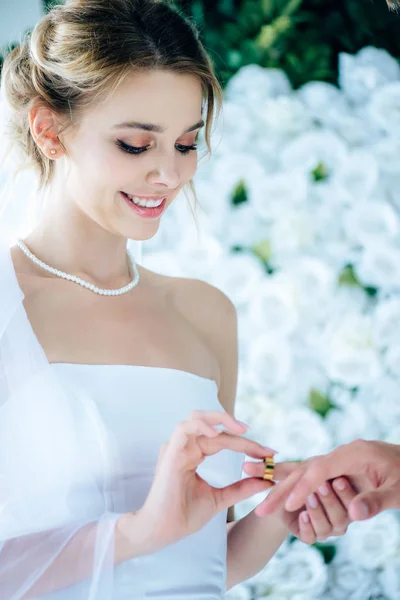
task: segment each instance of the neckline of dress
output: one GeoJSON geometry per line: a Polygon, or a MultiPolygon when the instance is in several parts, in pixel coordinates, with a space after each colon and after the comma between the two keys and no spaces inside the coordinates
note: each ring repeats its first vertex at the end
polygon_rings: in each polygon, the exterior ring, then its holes
{"type": "Polygon", "coordinates": [[[51,362],[50,365],[60,366],[93,368],[95,367],[104,369],[113,367],[115,368],[128,369],[157,370],[179,374],[202,381],[208,384],[212,384],[218,391],[218,383],[213,379],[202,376],[185,370],[161,366],[138,365],[122,364],[97,364],[81,363],[59,362],[51,362]]]}

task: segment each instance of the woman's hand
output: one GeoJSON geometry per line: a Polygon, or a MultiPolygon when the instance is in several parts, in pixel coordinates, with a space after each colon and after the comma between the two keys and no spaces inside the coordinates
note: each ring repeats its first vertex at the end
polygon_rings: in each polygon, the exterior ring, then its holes
{"type": "MultiPolygon", "coordinates": [[[[308,496],[305,505],[296,511],[290,512],[281,507],[276,512],[277,516],[281,518],[292,534],[308,545],[319,541],[323,541],[332,536],[342,536],[346,531],[351,521],[348,515],[348,507],[357,493],[346,478],[341,477],[330,482],[325,482],[313,493],[308,496]]],[[[263,477],[264,464],[257,462],[246,462],[243,466],[243,471],[252,477],[263,477]]],[[[296,463],[277,463],[275,469],[278,478],[286,476],[290,470],[296,471],[296,463]]]]}
{"type": "Polygon", "coordinates": [[[270,450],[254,441],[242,437],[247,428],[227,413],[216,411],[193,411],[188,419],[178,424],[169,440],[161,448],[152,486],[145,502],[139,513],[141,523],[149,533],[153,544],[153,551],[165,547],[198,530],[208,523],[217,513],[259,492],[267,490],[272,484],[259,478],[245,478],[223,488],[215,488],[210,485],[196,473],[196,469],[207,457],[215,454],[223,449],[229,449],[259,459],[274,453],[270,450]],[[215,429],[217,425],[222,425],[232,433],[215,429]]]}

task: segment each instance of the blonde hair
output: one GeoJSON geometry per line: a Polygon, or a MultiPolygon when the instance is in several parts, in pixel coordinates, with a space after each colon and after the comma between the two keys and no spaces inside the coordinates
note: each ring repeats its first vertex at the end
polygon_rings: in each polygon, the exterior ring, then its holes
{"type": "MultiPolygon", "coordinates": [[[[78,125],[86,109],[97,103],[107,99],[129,74],[154,69],[164,69],[178,73],[194,74],[201,80],[203,92],[203,105],[206,109],[205,122],[205,139],[208,155],[211,151],[210,140],[213,119],[222,106],[222,90],[213,69],[212,63],[201,42],[195,25],[174,8],[167,0],[67,0],[66,4],[53,7],[24,38],[19,46],[13,49],[5,58],[1,78],[2,92],[10,108],[6,134],[10,142],[10,149],[15,148],[23,160],[18,170],[32,167],[39,176],[39,191],[52,181],[54,162],[42,153],[31,134],[29,122],[29,112],[36,102],[42,103],[51,109],[62,126],[58,134],[78,125]]],[[[192,180],[188,185],[196,199],[192,180]]],[[[40,135],[44,135],[48,129],[44,129],[40,135]]]]}

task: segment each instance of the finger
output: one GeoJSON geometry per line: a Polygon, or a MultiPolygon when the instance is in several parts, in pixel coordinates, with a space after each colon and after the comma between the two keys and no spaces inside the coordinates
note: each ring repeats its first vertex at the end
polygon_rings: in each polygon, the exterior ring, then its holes
{"type": "Polygon", "coordinates": [[[346,531],[349,524],[349,519],[347,510],[342,503],[328,482],[327,482],[317,490],[316,494],[320,503],[323,508],[331,527],[330,535],[343,535],[346,531]]]}
{"type": "Polygon", "coordinates": [[[287,498],[298,481],[303,477],[304,467],[299,466],[282,482],[278,483],[264,501],[256,508],[255,513],[258,516],[264,516],[272,513],[283,506],[287,498]]]}
{"type": "Polygon", "coordinates": [[[250,457],[258,459],[263,458],[266,456],[272,456],[271,449],[262,445],[255,441],[244,437],[224,432],[220,432],[218,436],[213,439],[199,439],[199,444],[206,455],[210,455],[214,454],[222,449],[228,449],[243,453],[250,457]]]}
{"type": "Polygon", "coordinates": [[[299,534],[298,536],[300,540],[307,544],[313,544],[317,541],[317,537],[312,525],[310,517],[307,511],[304,511],[300,513],[298,521],[299,525],[299,534]]]}
{"type": "Polygon", "coordinates": [[[212,426],[223,425],[228,429],[236,432],[240,431],[245,432],[248,428],[248,426],[234,418],[233,416],[226,412],[216,411],[196,410],[191,412],[189,416],[189,420],[201,420],[207,423],[212,426]]]}
{"type": "Polygon", "coordinates": [[[350,482],[346,478],[343,477],[333,480],[332,484],[333,490],[334,488],[335,493],[347,511],[348,511],[352,500],[356,497],[357,493],[352,487],[350,482]]]}
{"type": "Polygon", "coordinates": [[[350,476],[357,475],[363,467],[370,451],[367,441],[361,440],[357,440],[350,443],[338,447],[327,455],[315,457],[309,463],[303,477],[296,485],[285,503],[285,509],[289,511],[294,511],[299,509],[304,504],[306,497],[319,487],[327,480],[331,480],[346,475],[350,476]]]}
{"type": "MultiPolygon", "coordinates": [[[[273,481],[280,481],[285,479],[293,472],[298,468],[298,462],[283,462],[281,463],[275,463],[274,474],[273,481]]],[[[252,477],[256,477],[263,478],[265,467],[264,462],[255,462],[249,461],[243,463],[243,471],[248,475],[252,477]]]]}
{"type": "Polygon", "coordinates": [[[306,501],[306,506],[309,517],[313,528],[318,540],[322,541],[328,537],[332,534],[332,527],[316,494],[312,493],[308,497],[306,501]]]}
{"type": "Polygon", "coordinates": [[[213,488],[215,500],[217,508],[217,512],[223,510],[256,494],[267,490],[274,485],[273,483],[257,478],[245,478],[230,485],[223,488],[213,488]]]}

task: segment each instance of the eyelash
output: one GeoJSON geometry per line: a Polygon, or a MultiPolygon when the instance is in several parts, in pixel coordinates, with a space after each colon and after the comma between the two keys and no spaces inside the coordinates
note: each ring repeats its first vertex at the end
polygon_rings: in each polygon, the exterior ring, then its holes
{"type": "MultiPolygon", "coordinates": [[[[131,154],[137,155],[141,154],[147,150],[149,146],[139,147],[131,146],[125,143],[121,140],[117,140],[117,145],[124,151],[131,154]]],[[[190,146],[186,146],[181,144],[176,144],[177,151],[183,155],[187,155],[191,151],[197,150],[197,146],[198,145],[194,144],[190,146]]]]}

